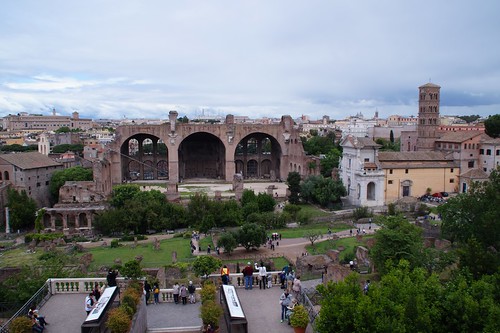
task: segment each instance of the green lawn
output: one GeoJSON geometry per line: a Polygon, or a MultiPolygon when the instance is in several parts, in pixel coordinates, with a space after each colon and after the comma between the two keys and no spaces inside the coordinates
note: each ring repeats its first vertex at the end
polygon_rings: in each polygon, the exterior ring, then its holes
{"type": "Polygon", "coordinates": [[[0,267],[20,267],[20,266],[36,264],[40,255],[44,253],[44,251],[39,249],[36,253],[27,253],[27,246],[23,246],[12,250],[8,250],[0,253],[0,267]]]}
{"type": "Polygon", "coordinates": [[[345,230],[352,228],[352,226],[345,224],[336,224],[332,226],[330,223],[318,223],[316,224],[311,224],[295,228],[291,228],[272,230],[269,232],[270,234],[274,232],[280,233],[282,236],[282,238],[302,238],[306,232],[314,231],[318,231],[326,235],[329,228],[334,232],[345,230]]]}
{"type": "Polygon", "coordinates": [[[189,239],[179,238],[171,238],[173,239],[161,240],[160,251],[154,251],[152,243],[144,244],[139,244],[136,248],[132,248],[130,244],[124,245],[117,248],[93,248],[88,251],[93,255],[92,267],[109,266],[113,265],[116,258],[120,258],[123,264],[133,259],[138,255],[142,255],[144,259],[140,262],[142,267],[158,267],[172,263],[172,252],[177,251],[177,261],[185,261],[193,258],[190,251],[189,239]]]}
{"type": "Polygon", "coordinates": [[[323,241],[316,243],[314,247],[310,245],[306,246],[307,252],[313,255],[316,254],[323,254],[332,249],[338,249],[339,246],[343,246],[345,249],[340,254],[340,261],[344,260],[345,256],[351,254],[356,246],[361,246],[365,245],[365,240],[374,237],[371,235],[369,236],[364,236],[362,241],[358,242],[355,237],[351,237],[334,240],[329,240],[323,241]]]}
{"type": "Polygon", "coordinates": [[[209,244],[211,247],[213,252],[215,249],[215,245],[214,247],[213,241],[211,236],[206,236],[208,237],[201,238],[199,242],[199,246],[201,247],[203,251],[207,251],[206,250],[209,244]]]}
{"type": "Polygon", "coordinates": [[[301,207],[301,211],[308,213],[311,217],[312,218],[320,217],[331,216],[332,214],[331,212],[325,211],[320,208],[317,207],[317,206],[306,204],[301,204],[300,207],[301,207]]]}

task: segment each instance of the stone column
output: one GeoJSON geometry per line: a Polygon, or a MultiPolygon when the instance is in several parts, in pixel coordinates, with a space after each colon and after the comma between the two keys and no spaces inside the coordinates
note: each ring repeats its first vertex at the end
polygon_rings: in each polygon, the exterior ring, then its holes
{"type": "Polygon", "coordinates": [[[137,158],[139,162],[139,169],[140,175],[139,179],[144,179],[144,175],[143,152],[143,143],[144,139],[140,138],[142,139],[138,140],[138,154],[137,158]]]}
{"type": "Polygon", "coordinates": [[[158,170],[157,166],[158,160],[158,139],[154,139],[152,144],[153,166],[152,164],[153,170],[153,179],[158,179],[158,170]]]}

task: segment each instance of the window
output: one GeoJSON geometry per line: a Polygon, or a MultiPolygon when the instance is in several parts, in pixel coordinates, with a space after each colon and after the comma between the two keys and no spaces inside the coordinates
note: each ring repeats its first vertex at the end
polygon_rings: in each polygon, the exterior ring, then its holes
{"type": "Polygon", "coordinates": [[[486,172],[487,172],[487,168],[483,168],[483,171],[486,172]]]}
{"type": "Polygon", "coordinates": [[[450,178],[449,181],[449,183],[454,183],[455,178],[454,180],[454,178],[450,178]]]}
{"type": "Polygon", "coordinates": [[[393,180],[388,180],[388,184],[391,184],[389,185],[393,184],[393,180]]]}
{"type": "Polygon", "coordinates": [[[393,174],[393,169],[390,169],[389,172],[389,174],[393,174]]]}
{"type": "Polygon", "coordinates": [[[479,152],[480,155],[484,155],[484,149],[480,149],[479,152]]]}
{"type": "Polygon", "coordinates": [[[469,161],[468,164],[468,168],[474,168],[474,161],[469,161]]]}
{"type": "Polygon", "coordinates": [[[454,172],[454,168],[451,168],[450,171],[452,174],[454,172]]]}
{"type": "Polygon", "coordinates": [[[369,162],[369,158],[364,158],[364,162],[369,162]]]}
{"type": "Polygon", "coordinates": [[[496,150],[496,155],[499,156],[500,154],[500,150],[496,150]]]}
{"type": "Polygon", "coordinates": [[[46,181],[45,184],[47,187],[49,185],[49,181],[46,181]]]}
{"type": "Polygon", "coordinates": [[[40,181],[39,183],[38,181],[36,184],[36,187],[40,187],[41,185],[40,181]]]}
{"type": "Polygon", "coordinates": [[[405,169],[405,174],[408,174],[409,172],[409,170],[407,169],[405,169]]]}
{"type": "Polygon", "coordinates": [[[487,149],[486,151],[486,155],[491,156],[491,149],[487,149]]]}

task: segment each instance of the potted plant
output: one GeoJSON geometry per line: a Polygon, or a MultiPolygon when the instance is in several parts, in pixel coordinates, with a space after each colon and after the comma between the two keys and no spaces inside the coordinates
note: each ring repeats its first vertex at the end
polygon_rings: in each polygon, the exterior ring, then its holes
{"type": "Polygon", "coordinates": [[[307,311],[303,305],[296,305],[293,309],[293,311],[290,317],[290,325],[295,329],[293,330],[297,333],[304,333],[309,322],[309,315],[307,311]]]}
{"type": "Polygon", "coordinates": [[[221,315],[222,317],[223,311],[221,305],[211,300],[207,300],[201,305],[200,310],[200,316],[203,322],[204,332],[218,332],[219,322],[221,315]]]}

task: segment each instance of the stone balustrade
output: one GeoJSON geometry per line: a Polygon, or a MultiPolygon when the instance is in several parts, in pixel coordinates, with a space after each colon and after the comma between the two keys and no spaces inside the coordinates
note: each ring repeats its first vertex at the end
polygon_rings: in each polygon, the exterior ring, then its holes
{"type": "MultiPolygon", "coordinates": [[[[50,287],[50,292],[52,295],[57,294],[67,294],[72,293],[89,294],[93,289],[96,282],[101,287],[106,286],[106,278],[53,278],[48,280],[50,287]]],[[[159,298],[160,302],[173,302],[173,288],[161,288],[159,298]]],[[[244,279],[242,273],[230,273],[230,283],[237,288],[240,287],[244,287],[244,279]]],[[[271,281],[273,285],[279,285],[280,281],[279,277],[280,271],[267,272],[271,275],[271,281]]],[[[214,282],[216,286],[220,286],[222,283],[220,274],[212,274],[207,278],[214,282]]],[[[129,280],[122,278],[117,278],[117,284],[122,288],[124,288],[129,280]]],[[[259,286],[258,273],[253,273],[253,286],[259,286]]],[[[199,292],[202,288],[196,288],[196,298],[199,299],[199,292]]],[[[151,300],[154,298],[151,294],[151,300]]]]}

